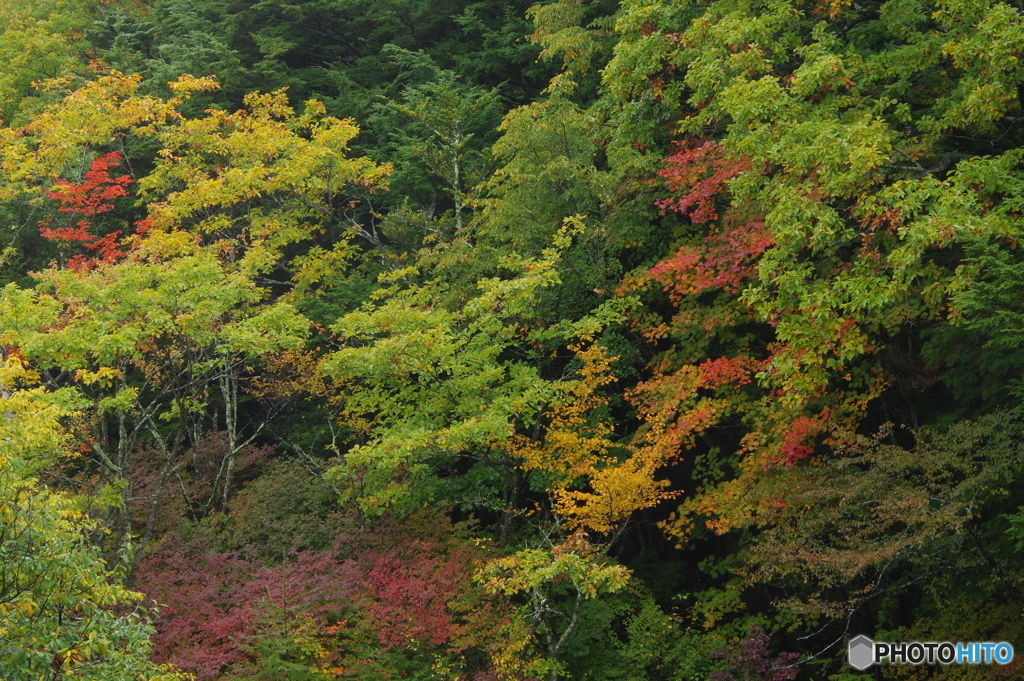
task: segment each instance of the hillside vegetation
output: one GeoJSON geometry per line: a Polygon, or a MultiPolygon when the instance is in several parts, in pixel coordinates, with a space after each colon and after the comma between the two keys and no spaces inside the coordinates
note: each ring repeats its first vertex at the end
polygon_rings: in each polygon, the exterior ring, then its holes
{"type": "Polygon", "coordinates": [[[1014,678],[1022,665],[881,666],[860,674],[846,663],[846,641],[858,634],[891,641],[1024,641],[1024,63],[1024,18],[1020,4],[978,0],[506,0],[0,0],[0,611],[0,677],[17,681],[331,680],[542,681],[844,681],[1014,678]]]}

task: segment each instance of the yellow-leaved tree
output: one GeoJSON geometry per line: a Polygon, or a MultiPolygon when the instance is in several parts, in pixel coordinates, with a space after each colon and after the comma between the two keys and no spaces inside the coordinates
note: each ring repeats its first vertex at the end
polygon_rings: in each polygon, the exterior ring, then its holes
{"type": "MultiPolygon", "coordinates": [[[[295,294],[345,267],[362,226],[351,216],[356,195],[381,188],[390,168],[362,158],[348,158],[348,143],[359,131],[352,121],[327,117],[318,101],[306,102],[301,116],[290,107],[283,92],[247,96],[244,109],[231,113],[212,110],[190,119],[179,108],[193,93],[217,87],[212,80],[185,76],[170,85],[175,95],[168,99],[139,94],[140,77],[112,72],[67,93],[21,129],[0,129],[0,199],[44,207],[56,200],[55,220],[70,215],[62,227],[49,226],[43,233],[68,244],[61,262],[33,275],[37,283],[32,289],[11,284],[0,292],[0,342],[18,350],[52,384],[75,395],[81,412],[70,432],[92,460],[100,482],[119,488],[122,503],[108,510],[105,525],[114,532],[108,546],[128,564],[133,560],[132,533],[140,528],[131,503],[143,448],[160,460],[140,463],[160,473],[142,533],[144,545],[151,534],[159,498],[166,487],[179,487],[190,516],[197,520],[226,504],[233,487],[236,455],[264,431],[265,420],[246,420],[239,409],[242,379],[266,356],[302,346],[310,325],[291,302],[295,294]],[[175,480],[186,452],[208,433],[218,433],[225,443],[208,471],[209,484],[198,494],[175,480]],[[113,213],[113,201],[133,199],[146,216],[101,235],[97,216],[113,213]],[[110,169],[139,147],[151,150],[152,169],[144,176],[110,177],[110,169]]],[[[57,94],[69,84],[57,80],[47,85],[57,94]]]]}
{"type": "Polygon", "coordinates": [[[68,456],[69,434],[61,427],[61,420],[71,415],[68,392],[48,392],[38,386],[38,373],[26,368],[22,359],[13,354],[0,364],[0,509],[0,669],[9,681],[78,680],[182,681],[191,677],[149,660],[151,627],[148,610],[138,607],[143,595],[126,589],[118,581],[122,575],[111,572],[88,535],[97,529],[97,523],[83,514],[77,501],[66,494],[50,490],[37,479],[38,471],[52,460],[68,456]]]}

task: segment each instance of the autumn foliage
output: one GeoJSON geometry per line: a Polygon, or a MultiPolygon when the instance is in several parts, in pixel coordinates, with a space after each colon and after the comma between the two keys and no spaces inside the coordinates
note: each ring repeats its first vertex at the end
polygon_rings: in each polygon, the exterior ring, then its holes
{"type": "Polygon", "coordinates": [[[444,519],[423,517],[411,524],[381,519],[370,535],[349,518],[329,549],[293,551],[280,563],[267,565],[246,556],[251,547],[215,552],[212,536],[200,535],[190,541],[170,535],[153,555],[140,563],[135,576],[149,598],[163,605],[155,641],[160,660],[197,674],[198,679],[214,679],[227,672],[244,676],[266,664],[258,654],[267,637],[309,636],[310,665],[332,677],[378,668],[377,654],[393,649],[423,649],[427,661],[431,650],[443,656],[483,645],[482,633],[501,624],[501,617],[476,593],[470,580],[473,565],[482,559],[481,551],[465,540],[462,530],[450,527],[444,519]]]}
{"type": "Polygon", "coordinates": [[[115,208],[115,200],[129,196],[129,188],[135,181],[127,174],[112,178],[110,170],[120,165],[121,154],[115,151],[93,159],[81,183],[75,184],[59,178],[52,188],[44,192],[47,197],[59,203],[58,212],[67,214],[64,226],[54,226],[48,222],[40,223],[40,234],[47,239],[63,243],[66,249],[77,243],[95,253],[95,258],[87,258],[81,254],[76,254],[69,259],[68,266],[73,269],[93,267],[98,262],[111,262],[125,255],[120,239],[121,229],[97,235],[94,231],[98,226],[89,220],[108,213],[115,208]]]}
{"type": "Polygon", "coordinates": [[[857,678],[970,681],[1016,675],[1021,666],[883,666],[855,675],[841,651],[855,633],[893,640],[1019,642],[1024,589],[1024,248],[1023,29],[1018,5],[978,0],[876,0],[797,3],[549,0],[543,3],[404,0],[249,2],[0,0],[0,604],[0,676],[18,681],[332,680],[513,681],[853,681],[857,678]]]}

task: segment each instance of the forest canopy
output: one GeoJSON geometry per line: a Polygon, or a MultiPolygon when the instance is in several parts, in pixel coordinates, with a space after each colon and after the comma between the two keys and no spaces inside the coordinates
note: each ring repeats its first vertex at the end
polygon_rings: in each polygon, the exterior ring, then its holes
{"type": "Polygon", "coordinates": [[[977,0],[556,0],[540,3],[452,0],[0,1],[0,445],[0,677],[30,680],[433,679],[439,681],[792,681],[1013,677],[1021,665],[882,665],[863,672],[847,664],[847,641],[858,634],[889,641],[1004,641],[1024,647],[1024,248],[1024,10],[1018,4],[977,0]]]}

